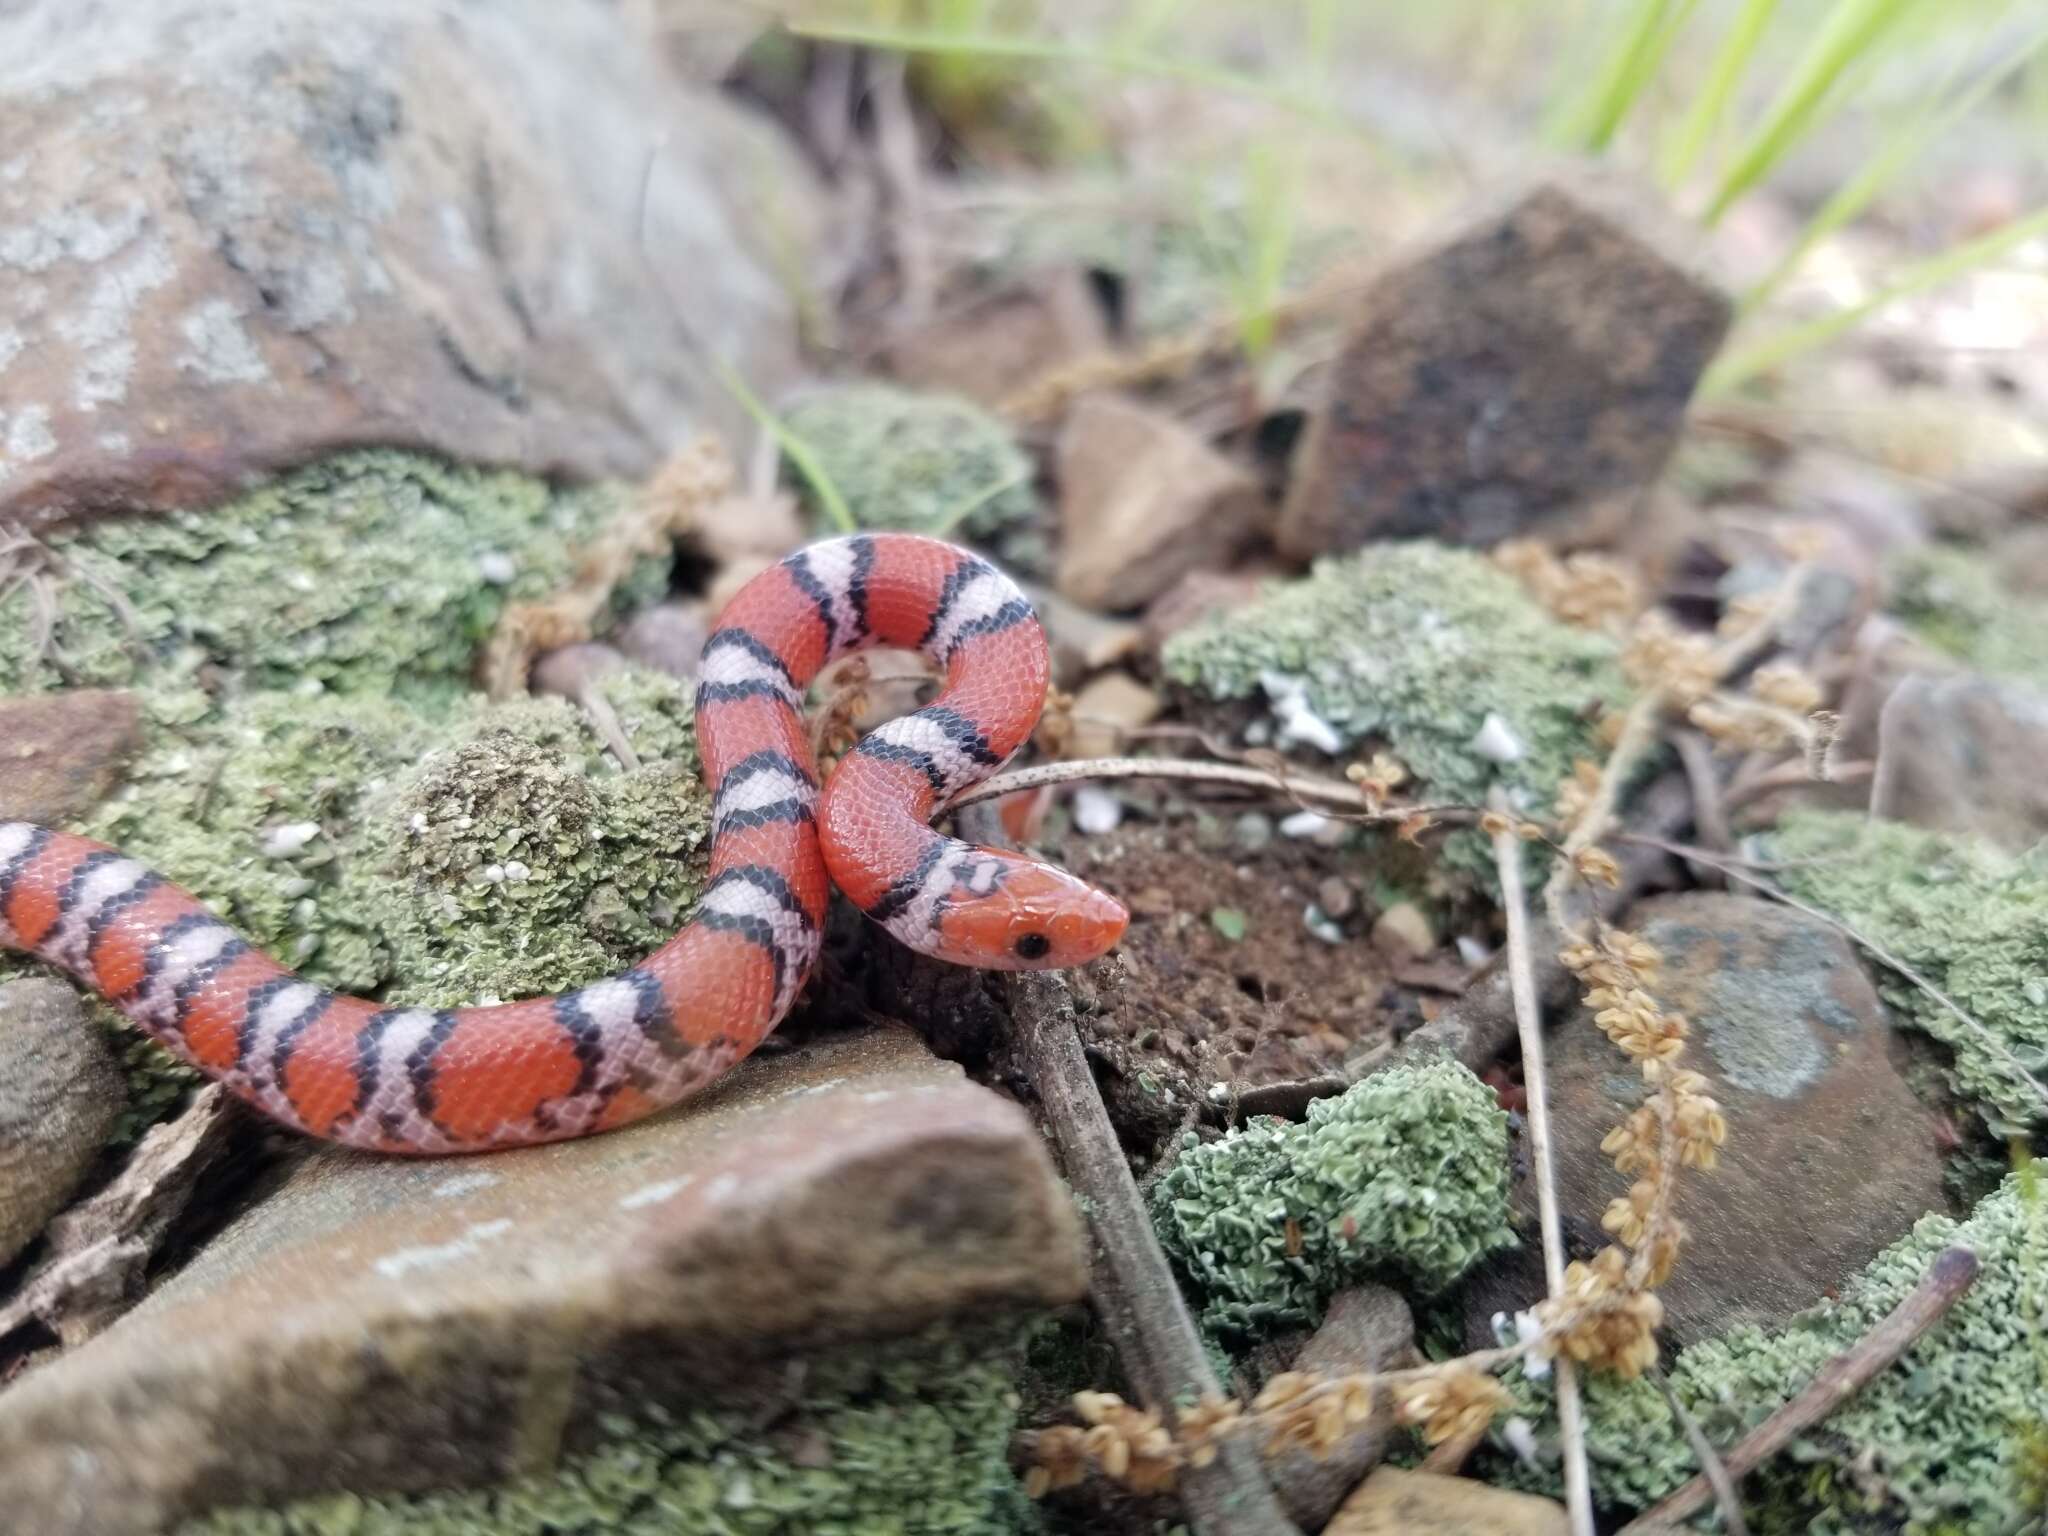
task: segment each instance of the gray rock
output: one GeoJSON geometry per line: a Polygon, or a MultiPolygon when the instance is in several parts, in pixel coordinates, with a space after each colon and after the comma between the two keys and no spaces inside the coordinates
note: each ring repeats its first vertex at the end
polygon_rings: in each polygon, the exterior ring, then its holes
{"type": "Polygon", "coordinates": [[[65,984],[39,979],[21,979],[0,986],[0,1268],[7,1266],[41,1231],[46,1221],[66,1204],[103,1149],[126,1102],[124,1079],[103,1037],[86,1018],[76,993],[65,984]]]}
{"type": "Polygon", "coordinates": [[[111,791],[142,742],[142,722],[135,696],[122,691],[83,689],[48,695],[0,699],[0,819],[26,820],[48,825],[62,824],[90,810],[111,791]]]}
{"type": "MultiPolygon", "coordinates": [[[[1331,1303],[1324,1320],[1297,1357],[1293,1369],[1330,1375],[1382,1372],[1404,1364],[1414,1348],[1414,1321],[1408,1305],[1396,1291],[1368,1284],[1339,1294],[1331,1303]]],[[[1363,1476],[1379,1463],[1394,1432],[1390,1401],[1383,1389],[1375,1416],[1318,1457],[1297,1449],[1267,1461],[1268,1476],[1288,1517],[1307,1532],[1321,1530],[1363,1476]]]]}
{"type": "Polygon", "coordinates": [[[1526,533],[1592,539],[1617,532],[1669,456],[1697,378],[1720,344],[1732,312],[1727,296],[1695,269],[1658,208],[1612,183],[1554,176],[1514,188],[1379,276],[1357,300],[1344,350],[1330,372],[1327,402],[1304,435],[1278,534],[1283,551],[1301,560],[1378,539],[1420,536],[1481,546],[1526,533]]]}
{"type": "MultiPolygon", "coordinates": [[[[1924,1215],[1945,1203],[1935,1115],[1914,1097],[1902,1068],[1906,1053],[1848,941],[1819,921],[1755,897],[1697,892],[1653,899],[1635,909],[1629,924],[1664,953],[1659,1002],[1693,1023],[1685,1063],[1707,1076],[1729,1127],[1718,1168],[1708,1173],[1683,1170],[1676,1208],[1691,1236],[1662,1295],[1673,1341],[1686,1343],[1743,1323],[1776,1326],[1855,1273],[1924,1215]]],[[[1580,1008],[1554,1032],[1548,1050],[1558,1189],[1571,1257],[1586,1257],[1606,1243],[1599,1216],[1629,1185],[1600,1150],[1600,1141],[1643,1097],[1640,1075],[1580,1008]]],[[[1516,1191],[1517,1215],[1532,1239],[1467,1295],[1467,1337],[1490,1340],[1489,1314],[1529,1306],[1543,1291],[1533,1186],[1523,1177],[1516,1191]]]]}
{"type": "Polygon", "coordinates": [[[22,1],[0,11],[0,521],[208,502],[239,488],[253,474],[354,444],[406,446],[553,475],[644,475],[693,429],[747,430],[747,419],[709,369],[715,355],[770,394],[796,369],[795,297],[783,273],[810,265],[820,222],[819,197],[800,160],[769,123],[671,75],[613,7],[511,0],[476,9],[374,0],[337,9],[311,0],[22,1]]]}
{"type": "Polygon", "coordinates": [[[2023,852],[2048,834],[2048,693],[2018,683],[1969,674],[1938,676],[1915,673],[1902,680],[1887,699],[1879,722],[1877,769],[1871,792],[1871,813],[1941,831],[1969,834],[2023,852]]]}
{"type": "Polygon", "coordinates": [[[140,1536],[221,1504],[274,1503],[335,1487],[367,1493],[488,1484],[535,1465],[619,1406],[680,1408],[748,1373],[798,1370],[807,1351],[906,1334],[930,1323],[1079,1300],[1087,1281],[1078,1220],[1026,1115],[931,1056],[908,1031],[881,1031],[743,1064],[727,1083],[685,1108],[612,1134],[554,1146],[460,1160],[387,1159],[323,1149],[114,1328],[0,1395],[0,1498],[19,1528],[51,1536],[140,1536]]]}

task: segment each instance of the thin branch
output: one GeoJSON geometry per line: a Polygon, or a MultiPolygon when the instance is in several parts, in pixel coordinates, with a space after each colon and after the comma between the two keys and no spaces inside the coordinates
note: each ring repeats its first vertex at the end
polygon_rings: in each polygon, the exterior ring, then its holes
{"type": "MultiPolygon", "coordinates": [[[[1537,1188],[1547,1295],[1554,1301],[1565,1292],[1564,1246],[1553,1162],[1542,1027],[1529,936],[1530,922],[1522,876],[1521,843],[1511,822],[1492,837],[1506,918],[1510,982],[1522,1048],[1533,1172],[1537,1188]]],[[[1593,1536],[1594,1522],[1582,1408],[1573,1360],[1561,1353],[1555,1360],[1567,1506],[1575,1536],[1593,1536]]]]}
{"type": "Polygon", "coordinates": [[[2048,1086],[2043,1085],[2004,1042],[1936,985],[1892,951],[1830,913],[1802,901],[1771,882],[1744,872],[1733,861],[1716,857],[1703,850],[1684,851],[1680,845],[1672,845],[1638,834],[1624,834],[1629,840],[1664,847],[1687,858],[1713,866],[1731,878],[1830,926],[1924,993],[1969,1030],[1984,1047],[2021,1079],[2044,1106],[2048,1108],[2048,1086]]]}
{"type": "MultiPolygon", "coordinates": [[[[1980,1265],[1976,1254],[1965,1246],[1952,1246],[1939,1253],[1917,1286],[1897,1307],[1854,1344],[1828,1360],[1800,1392],[1741,1439],[1723,1458],[1730,1477],[1739,1479],[1777,1453],[1801,1433],[1824,1420],[1884,1369],[1892,1365],[1949,1311],[1974,1282],[1980,1265]]],[[[1650,1536],[1703,1509],[1713,1495],[1708,1479],[1701,1474],[1623,1528],[1617,1536],[1650,1536]]]]}
{"type": "Polygon", "coordinates": [[[1679,1398],[1662,1369],[1653,1365],[1647,1373],[1664,1398],[1669,1409],[1683,1431],[1699,1463],[1730,1536],[1748,1536],[1748,1528],[1742,1512],[1739,1494],[1723,1460],[1695,1418],[1679,1398]]]}
{"type": "Polygon", "coordinates": [[[1275,792],[1304,803],[1326,806],[1343,813],[1347,819],[1396,825],[1420,814],[1436,822],[1469,822],[1478,819],[1474,807],[1458,805],[1393,806],[1381,811],[1370,811],[1357,784],[1293,772],[1278,772],[1242,765],[1191,760],[1123,757],[1070,760],[1015,770],[982,781],[951,801],[945,809],[956,811],[1015,793],[1057,784],[1132,779],[1177,780],[1236,786],[1275,792]]]}

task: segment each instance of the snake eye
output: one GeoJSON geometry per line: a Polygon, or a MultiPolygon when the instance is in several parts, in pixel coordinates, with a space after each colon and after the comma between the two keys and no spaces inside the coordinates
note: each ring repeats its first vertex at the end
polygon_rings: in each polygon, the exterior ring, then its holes
{"type": "Polygon", "coordinates": [[[1014,941],[1013,950],[1018,957],[1027,960],[1036,960],[1042,958],[1050,951],[1051,943],[1047,935],[1041,932],[1032,931],[1023,934],[1014,941]]]}

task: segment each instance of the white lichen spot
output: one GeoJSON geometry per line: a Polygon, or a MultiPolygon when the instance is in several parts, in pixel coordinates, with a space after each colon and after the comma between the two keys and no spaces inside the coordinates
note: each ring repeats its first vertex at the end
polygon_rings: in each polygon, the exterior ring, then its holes
{"type": "Polygon", "coordinates": [[[322,830],[317,822],[308,821],[284,824],[271,828],[265,836],[262,848],[266,858],[287,858],[303,850],[322,830]]]}
{"type": "Polygon", "coordinates": [[[415,812],[409,820],[409,830],[416,836],[423,835],[428,831],[430,823],[425,812],[415,812]]]}
{"type": "Polygon", "coordinates": [[[484,867],[481,871],[481,878],[484,883],[496,885],[504,883],[507,877],[506,867],[502,864],[494,863],[484,867]]]}
{"type": "Polygon", "coordinates": [[[619,1209],[628,1211],[640,1209],[663,1202],[674,1197],[694,1182],[693,1176],[685,1175],[645,1186],[620,1197],[616,1203],[619,1209]]]}
{"type": "Polygon", "coordinates": [[[715,1203],[724,1201],[739,1189],[742,1180],[735,1174],[726,1173],[713,1180],[706,1190],[707,1199],[715,1203]]]}
{"type": "Polygon", "coordinates": [[[25,178],[32,164],[31,155],[22,154],[0,163],[0,182],[12,184],[20,181],[25,178]]]}
{"type": "Polygon", "coordinates": [[[488,551],[478,556],[477,565],[479,574],[486,582],[501,586],[509,584],[517,577],[518,565],[511,555],[501,551],[488,551]]]}
{"type": "Polygon", "coordinates": [[[531,878],[531,870],[525,863],[516,860],[506,861],[503,867],[504,877],[508,883],[523,883],[531,878]]]}
{"type": "Polygon", "coordinates": [[[443,1180],[433,1186],[431,1192],[435,1198],[450,1199],[496,1186],[503,1181],[501,1176],[487,1172],[474,1172],[456,1175],[443,1180]]]}
{"type": "Polygon", "coordinates": [[[96,444],[101,451],[109,455],[120,456],[126,455],[132,451],[132,440],[126,432],[104,432],[97,437],[96,444]]]}
{"type": "Polygon", "coordinates": [[[1519,762],[1526,754],[1525,745],[1507,721],[1496,712],[1488,712],[1480,729],[1471,740],[1470,745],[1475,754],[1487,760],[1500,764],[1519,762]]]}
{"type": "Polygon", "coordinates": [[[177,359],[178,367],[212,383],[254,383],[269,380],[271,373],[258,348],[241,323],[242,311],[229,300],[215,297],[181,316],[179,327],[188,347],[177,359]]]}
{"type": "Polygon", "coordinates": [[[438,210],[438,219],[444,249],[452,264],[462,269],[477,270],[483,265],[482,255],[471,229],[467,215],[461,207],[452,203],[443,203],[438,210]]]}
{"type": "Polygon", "coordinates": [[[474,1255],[488,1242],[510,1230],[514,1224],[508,1217],[472,1225],[458,1238],[448,1243],[403,1249],[377,1260],[374,1267],[379,1274],[394,1280],[416,1270],[439,1268],[474,1255]]]}
{"type": "Polygon", "coordinates": [[[8,467],[29,463],[48,456],[56,450],[57,441],[50,427],[48,409],[40,404],[19,408],[11,417],[0,413],[0,428],[4,428],[4,435],[0,435],[0,475],[4,475],[8,467]]]}
{"type": "Polygon", "coordinates": [[[26,343],[19,330],[9,326],[0,326],[0,372],[4,372],[25,348],[26,343]]]}

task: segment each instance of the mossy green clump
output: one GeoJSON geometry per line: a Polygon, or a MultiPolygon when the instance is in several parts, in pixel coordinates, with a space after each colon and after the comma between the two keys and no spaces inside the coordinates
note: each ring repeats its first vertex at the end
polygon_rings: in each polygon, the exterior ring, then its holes
{"type": "Polygon", "coordinates": [[[1205,1328],[1227,1336],[1249,1337],[1279,1326],[1314,1322],[1335,1291],[1375,1275],[1394,1274],[1428,1294],[1441,1291],[1489,1253],[1510,1245],[1507,1119],[1493,1092],[1462,1066],[1447,1062],[1385,1071],[1310,1107],[1305,1124],[1262,1117],[1212,1143],[1186,1136],[1178,1158],[1152,1188],[1152,1214],[1161,1240],[1198,1303],[1205,1328]]]}
{"type": "MultiPolygon", "coordinates": [[[[1745,1482],[1748,1521],[1759,1536],[1838,1536],[1879,1531],[1948,1536],[2007,1536],[2038,1529],[2042,1511],[2033,1455],[2048,1418],[2048,1214],[2016,1174],[1962,1222],[1929,1214],[1845,1288],[1841,1301],[1823,1304],[1778,1330],[1744,1328],[1684,1351],[1670,1371],[1672,1388],[1715,1444],[1728,1445],[1802,1388],[1828,1359],[1861,1338],[1919,1283],[1937,1254],[1951,1244],[1967,1245],[1980,1261],[1977,1280],[1950,1312],[1896,1363],[1745,1482]]],[[[1588,1443],[1596,1500],[1609,1509],[1636,1509],[1656,1501],[1699,1470],[1656,1387],[1594,1375],[1587,1382],[1588,1443]]],[[[1554,1493],[1561,1487],[1552,1461],[1533,1468],[1515,1457],[1496,1430],[1497,1457],[1485,1475],[1554,1493]]],[[[1515,1383],[1523,1412],[1549,1418],[1549,1384],[1515,1383]]]]}
{"type": "MultiPolygon", "coordinates": [[[[57,604],[48,646],[36,646],[38,595],[24,583],[0,599],[0,692],[29,692],[63,685],[168,687],[207,668],[227,671],[248,687],[450,697],[465,690],[477,650],[508,601],[543,598],[568,581],[576,551],[617,515],[621,499],[612,488],[560,490],[517,472],[459,468],[419,454],[374,449],[335,456],[212,509],[97,521],[48,536],[57,571],[41,587],[57,604]]],[[[622,604],[650,598],[665,579],[660,561],[648,561],[618,596],[622,604]]]]}
{"type": "Polygon", "coordinates": [[[1901,556],[1890,569],[1890,605],[1927,642],[1986,673],[2038,684],[2048,674],[2048,616],[2039,603],[2004,587],[1997,567],[1982,554],[1951,545],[1929,545],[1901,556]]]}
{"type": "MultiPolygon", "coordinates": [[[[1031,462],[1001,422],[971,402],[947,395],[915,392],[881,384],[859,383],[830,387],[791,403],[784,419],[789,429],[805,443],[861,528],[900,530],[977,543],[1020,571],[1043,571],[1048,557],[1031,462]]],[[[792,478],[804,487],[816,513],[818,497],[800,474],[792,478]]]]}
{"type": "Polygon", "coordinates": [[[281,1511],[226,1511],[182,1526],[179,1536],[950,1536],[950,1532],[990,1536],[1034,1530],[1037,1522],[1007,1463],[1019,1405],[1012,1386],[1020,1355],[1014,1344],[980,1349],[954,1340],[816,1362],[806,1370],[803,1402],[772,1419],[720,1409],[607,1423],[604,1443],[551,1473],[494,1490],[383,1498],[344,1495],[307,1501],[281,1511]]]}
{"type": "MultiPolygon", "coordinates": [[[[1770,856],[1782,865],[1777,877],[1789,892],[1833,915],[1912,966],[1975,1018],[2028,1073],[2048,1073],[2048,844],[2017,857],[1976,841],[1842,812],[1799,812],[1787,816],[1769,838],[1770,856]]],[[[1924,991],[1880,966],[1876,971],[1881,990],[1900,1017],[1944,1043],[1953,1053],[1953,1085],[1998,1135],[2025,1134],[2048,1118],[2033,1087],[1995,1049],[1924,991]]]]}
{"type": "MultiPolygon", "coordinates": [[[[1177,634],[1163,648],[1167,676],[1213,700],[1263,700],[1277,712],[1280,746],[1298,741],[1352,752],[1383,741],[1437,800],[1479,805],[1497,782],[1525,815],[1546,814],[1576,759],[1604,756],[1594,737],[1593,706],[1618,702],[1625,694],[1611,641],[1555,621],[1512,577],[1475,552],[1410,541],[1373,546],[1355,555],[1321,561],[1307,578],[1272,588],[1257,603],[1177,634]]],[[[1446,859],[1468,869],[1491,868],[1490,848],[1477,833],[1447,839],[1446,859]]]]}

